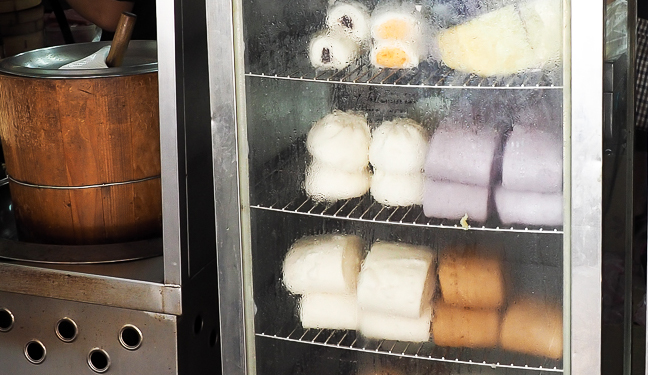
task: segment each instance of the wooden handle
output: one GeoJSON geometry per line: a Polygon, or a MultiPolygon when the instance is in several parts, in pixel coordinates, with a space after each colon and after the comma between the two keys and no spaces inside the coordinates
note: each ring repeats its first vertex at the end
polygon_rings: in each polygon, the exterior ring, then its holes
{"type": "Polygon", "coordinates": [[[108,67],[117,67],[121,66],[125,54],[128,47],[136,20],[137,16],[133,13],[125,12],[121,14],[112,42],[110,50],[105,62],[108,67]]]}

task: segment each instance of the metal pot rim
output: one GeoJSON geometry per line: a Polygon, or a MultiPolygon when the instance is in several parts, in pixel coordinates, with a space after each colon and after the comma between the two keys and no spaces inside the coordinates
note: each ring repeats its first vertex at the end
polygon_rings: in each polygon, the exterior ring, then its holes
{"type": "Polygon", "coordinates": [[[61,66],[88,56],[105,46],[111,42],[98,42],[80,43],[43,48],[25,52],[0,60],[0,74],[5,74],[33,78],[57,79],[78,78],[99,78],[125,76],[156,72],[158,68],[157,59],[157,41],[133,40],[129,44],[122,66],[113,68],[76,70],[65,70],[57,69],[61,66]]]}

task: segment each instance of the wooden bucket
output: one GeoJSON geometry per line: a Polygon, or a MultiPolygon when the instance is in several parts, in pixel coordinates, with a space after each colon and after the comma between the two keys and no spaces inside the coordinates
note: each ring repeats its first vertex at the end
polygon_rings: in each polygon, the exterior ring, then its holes
{"type": "Polygon", "coordinates": [[[63,77],[31,77],[6,74],[6,70],[0,74],[0,132],[16,222],[21,240],[45,243],[68,244],[92,244],[122,242],[147,238],[161,234],[161,195],[158,97],[157,73],[102,75],[63,77]]]}

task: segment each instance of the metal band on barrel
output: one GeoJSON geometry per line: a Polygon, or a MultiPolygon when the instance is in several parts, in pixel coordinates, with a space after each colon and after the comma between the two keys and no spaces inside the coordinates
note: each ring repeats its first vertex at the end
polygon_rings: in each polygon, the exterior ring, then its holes
{"type": "Polygon", "coordinates": [[[160,175],[153,176],[135,180],[98,184],[91,185],[73,186],[54,186],[42,185],[34,184],[17,180],[8,175],[8,180],[19,185],[35,188],[50,189],[68,190],[107,187],[138,183],[160,178],[160,175]]]}

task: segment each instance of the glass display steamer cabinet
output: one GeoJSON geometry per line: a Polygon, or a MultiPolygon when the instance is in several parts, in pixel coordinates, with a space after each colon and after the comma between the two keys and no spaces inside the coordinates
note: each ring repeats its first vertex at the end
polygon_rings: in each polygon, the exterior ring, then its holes
{"type": "MultiPolygon", "coordinates": [[[[602,280],[604,225],[603,198],[612,184],[603,165],[617,165],[616,179],[632,187],[632,113],[631,54],[606,64],[606,92],[604,109],[604,5],[594,6],[585,0],[562,1],[562,63],[557,70],[488,77],[454,71],[436,61],[422,61],[418,67],[403,70],[375,67],[367,50],[351,66],[327,70],[331,51],[322,51],[319,70],[312,67],[309,40],[325,33],[327,12],[333,1],[212,1],[207,3],[209,69],[216,204],[223,372],[229,374],[363,374],[367,373],[510,374],[601,374],[606,348],[602,347],[602,280]],[[550,106],[539,118],[549,123],[552,116],[560,125],[562,168],[562,225],[505,224],[492,214],[485,220],[444,219],[426,214],[420,204],[406,207],[382,203],[370,192],[354,198],[317,197],[312,166],[318,157],[310,144],[311,128],[334,110],[361,113],[373,131],[384,121],[409,117],[421,122],[435,138],[445,118],[465,105],[487,117],[489,109],[521,111],[524,106],[550,106]],[[500,346],[498,342],[470,348],[469,340],[455,345],[435,345],[435,311],[429,341],[398,339],[361,327],[368,304],[363,278],[376,243],[427,246],[439,272],[432,309],[446,301],[440,268],[446,254],[455,248],[497,249],[508,281],[508,305],[500,308],[502,316],[515,305],[514,299],[530,295],[559,304],[564,355],[554,359],[500,346]],[[340,317],[339,311],[324,302],[318,306],[325,322],[305,322],[306,296],[317,291],[294,292],[288,282],[289,258],[306,248],[300,240],[323,241],[331,234],[362,239],[361,258],[366,256],[351,297],[359,305],[358,324],[342,330],[322,315],[340,317]],[[424,111],[446,100],[451,101],[449,112],[424,111]]],[[[632,251],[632,203],[621,199],[622,254],[632,251]]],[[[629,371],[631,341],[627,333],[617,344],[626,348],[623,371],[629,371]]],[[[314,262],[310,273],[291,281],[306,282],[319,273],[314,262]]],[[[370,11],[386,2],[360,1],[370,11]]],[[[417,2],[422,10],[437,2],[417,2]]],[[[371,162],[370,172],[375,178],[379,169],[371,162]]],[[[395,320],[383,320],[383,326],[400,324],[395,320]]],[[[631,30],[625,47],[634,45],[631,30]]],[[[635,27],[631,20],[621,34],[635,27]]],[[[453,149],[459,159],[462,149],[453,149]]],[[[627,300],[632,288],[625,288],[627,300]]]]}
{"type": "Polygon", "coordinates": [[[416,373],[601,374],[601,341],[602,199],[601,172],[604,161],[602,88],[600,78],[604,67],[590,62],[602,60],[603,23],[603,11],[583,0],[563,2],[565,39],[561,83],[549,88],[543,80],[512,80],[513,88],[476,89],[477,81],[452,81],[452,72],[413,88],[393,83],[402,75],[389,76],[385,82],[338,82],[344,77],[292,75],[303,67],[305,49],[292,49],[290,30],[311,22],[319,27],[328,3],[299,1],[289,7],[284,3],[208,1],[158,4],[158,51],[163,202],[163,236],[144,245],[161,255],[144,260],[106,265],[46,265],[4,259],[0,264],[0,369],[22,374],[88,372],[127,373],[136,367],[139,373],[326,373],[357,373],[362,365],[403,367],[416,373]],[[479,226],[469,219],[470,229],[461,229],[458,221],[450,223],[433,221],[405,226],[379,216],[349,220],[320,211],[289,208],[279,210],[263,201],[265,187],[273,198],[299,197],[300,173],[267,181],[259,177],[276,169],[277,161],[305,167],[308,156],[302,145],[308,126],[334,108],[373,111],[373,121],[386,112],[406,114],[418,98],[439,92],[474,93],[482,90],[486,93],[550,91],[562,99],[564,150],[564,223],[558,228],[479,226]],[[369,240],[407,240],[420,244],[440,237],[438,244],[469,237],[475,243],[532,244],[532,256],[504,257],[519,266],[509,268],[523,290],[535,290],[562,300],[564,343],[563,359],[559,361],[501,351],[446,348],[381,340],[366,342],[352,331],[302,330],[296,314],[297,299],[287,293],[280,281],[281,262],[291,244],[302,236],[330,232],[357,233],[369,240]],[[274,54],[256,38],[265,30],[284,31],[284,55],[274,54]],[[294,72],[286,70],[299,59],[302,65],[294,72]],[[518,276],[527,270],[531,276],[528,280],[518,276]],[[135,333],[133,342],[123,332],[135,333]],[[67,339],[69,332],[77,333],[73,340],[67,339]]]}

